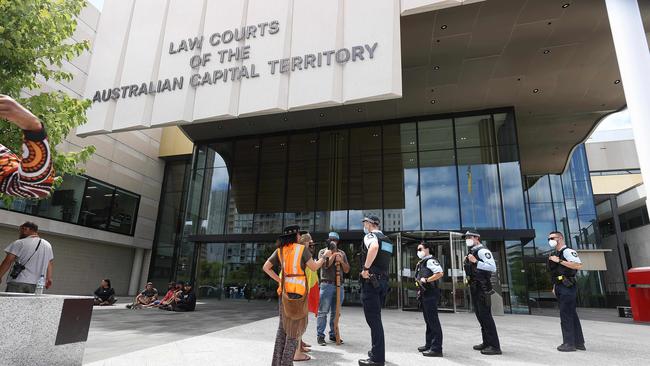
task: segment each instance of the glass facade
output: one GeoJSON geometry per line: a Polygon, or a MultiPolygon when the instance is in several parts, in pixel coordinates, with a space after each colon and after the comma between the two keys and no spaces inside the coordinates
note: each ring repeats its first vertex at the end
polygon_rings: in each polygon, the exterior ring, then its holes
{"type": "Polygon", "coordinates": [[[0,208],[35,216],[94,228],[132,236],[134,232],[139,206],[140,196],[117,187],[86,176],[79,176],[65,175],[61,187],[58,187],[48,199],[41,200],[15,199],[10,207],[6,207],[4,202],[0,202],[0,208]]]}
{"type": "MultiPolygon", "coordinates": [[[[275,238],[286,224],[295,223],[319,237],[335,230],[342,234],[342,245],[353,265],[357,267],[362,217],[371,213],[380,216],[384,233],[435,231],[462,231],[473,227],[486,233],[485,242],[498,258],[499,272],[494,286],[501,289],[506,310],[515,313],[526,313],[548,300],[551,288],[545,262],[550,250],[545,240],[549,231],[563,231],[574,248],[599,248],[594,232],[595,212],[584,148],[576,149],[568,169],[563,175],[522,176],[514,113],[507,109],[492,112],[468,113],[456,116],[428,117],[322,129],[240,137],[196,145],[193,159],[168,165],[161,203],[162,208],[152,270],[154,280],[191,279],[198,282],[200,296],[224,298],[247,296],[260,299],[274,296],[274,285],[261,273],[261,264],[273,250],[275,238]],[[185,179],[178,178],[183,170],[185,179]]],[[[598,295],[598,273],[581,272],[581,286],[598,295]]],[[[347,278],[345,287],[347,303],[360,302],[357,279],[347,278]]],[[[580,305],[595,305],[599,300],[583,298],[580,305]]]]}

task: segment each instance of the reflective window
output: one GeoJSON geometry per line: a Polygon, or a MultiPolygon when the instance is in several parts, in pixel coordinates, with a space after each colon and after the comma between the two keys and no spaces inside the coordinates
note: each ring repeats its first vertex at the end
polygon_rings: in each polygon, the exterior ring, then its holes
{"type": "Polygon", "coordinates": [[[477,116],[465,117],[455,119],[456,143],[457,148],[485,146],[492,146],[496,144],[495,135],[491,115],[481,115],[477,116]]]}
{"type": "Polygon", "coordinates": [[[299,225],[305,230],[314,231],[314,214],[316,210],[316,194],[317,182],[320,175],[317,169],[318,133],[303,134],[293,135],[289,137],[289,167],[288,172],[285,223],[294,223],[299,225]]]}
{"type": "Polygon", "coordinates": [[[498,229],[503,227],[501,198],[497,165],[496,149],[488,147],[484,148],[474,148],[458,149],[458,169],[461,203],[462,221],[463,227],[480,228],[493,228],[498,229]]]}
{"type": "Polygon", "coordinates": [[[439,151],[422,152],[419,154],[420,164],[420,191],[422,211],[422,228],[425,230],[458,230],[460,227],[460,219],[458,197],[458,185],[456,173],[455,158],[453,150],[443,150],[439,151]]]}
{"type": "Polygon", "coordinates": [[[253,233],[276,233],[282,231],[286,184],[285,178],[287,175],[287,160],[288,146],[287,136],[266,137],[262,141],[260,158],[257,203],[255,210],[253,233]]]}
{"type": "Polygon", "coordinates": [[[255,211],[257,192],[257,188],[260,142],[256,139],[247,139],[235,141],[233,162],[231,172],[231,181],[228,213],[227,232],[235,234],[248,233],[253,233],[253,216],[255,211]]]}
{"type": "Polygon", "coordinates": [[[509,146],[499,146],[499,170],[501,186],[501,190],[505,220],[505,227],[508,229],[523,229],[527,227],[521,170],[519,161],[517,157],[517,148],[514,144],[509,146]]]}
{"type": "Polygon", "coordinates": [[[418,123],[418,147],[420,151],[454,149],[454,133],[452,121],[451,119],[438,120],[422,121],[418,123]]]}
{"type": "Polygon", "coordinates": [[[129,235],[134,228],[134,224],[138,209],[139,197],[135,195],[119,189],[116,189],[114,196],[113,207],[111,211],[111,218],[109,224],[109,230],[111,231],[129,235]]]}
{"type": "Polygon", "coordinates": [[[518,143],[516,131],[514,113],[501,113],[499,114],[495,114],[493,115],[495,131],[496,141],[498,145],[517,145],[518,143]]]}
{"type": "Polygon", "coordinates": [[[418,163],[416,153],[406,153],[404,154],[392,154],[384,155],[384,195],[383,199],[384,215],[383,229],[390,232],[404,230],[420,230],[420,197],[418,163]]]}
{"type": "Polygon", "coordinates": [[[317,193],[315,223],[315,232],[322,232],[347,230],[348,213],[349,163],[347,158],[349,146],[349,130],[332,130],[319,133],[319,143],[317,182],[317,193]]]}
{"type": "Polygon", "coordinates": [[[108,229],[109,218],[113,202],[114,187],[95,181],[89,181],[86,188],[86,192],[83,200],[79,219],[79,223],[86,226],[102,229],[108,229]]]}

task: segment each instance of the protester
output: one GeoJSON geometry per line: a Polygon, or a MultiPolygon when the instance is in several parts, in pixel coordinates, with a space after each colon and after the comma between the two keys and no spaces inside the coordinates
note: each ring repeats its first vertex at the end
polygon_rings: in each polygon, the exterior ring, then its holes
{"type": "Polygon", "coordinates": [[[164,310],[169,310],[169,311],[173,310],[173,305],[181,295],[183,291],[184,287],[184,282],[182,281],[177,281],[174,288],[173,289],[171,299],[170,299],[165,303],[161,303],[158,307],[159,309],[164,310]]]}
{"type": "Polygon", "coordinates": [[[11,266],[12,268],[8,276],[6,292],[29,293],[33,293],[36,291],[37,283],[43,278],[45,288],[48,289],[52,286],[53,262],[53,253],[51,244],[46,240],[39,237],[38,230],[38,225],[32,222],[26,222],[19,227],[19,239],[15,241],[5,249],[6,257],[0,265],[0,281],[11,266]]]}
{"type": "Polygon", "coordinates": [[[185,312],[194,311],[196,306],[196,297],[192,289],[192,283],[186,282],[183,287],[182,291],[175,300],[172,304],[172,310],[178,312],[185,312]]]}
{"type": "MultiPolygon", "coordinates": [[[[318,275],[316,271],[312,271],[310,268],[305,268],[305,272],[307,281],[308,295],[307,300],[308,306],[308,310],[316,315],[317,314],[319,298],[318,279],[318,275]]],[[[294,361],[302,361],[310,359],[305,353],[311,352],[310,345],[304,342],[301,337],[299,341],[299,347],[297,347],[294,357],[294,361]]],[[[315,248],[315,244],[311,236],[308,232],[301,232],[299,244],[304,245],[312,258],[315,248]]]]}
{"type": "MultiPolygon", "coordinates": [[[[325,332],[328,314],[330,314],[329,328],[330,326],[329,337],[330,341],[336,342],[335,326],[334,325],[336,314],[337,270],[341,282],[343,278],[343,273],[349,273],[350,267],[345,252],[338,248],[339,236],[337,232],[330,232],[327,239],[328,247],[333,253],[330,260],[326,261],[321,270],[320,301],[318,312],[317,325],[317,341],[319,345],[326,346],[325,337],[325,332]],[[338,264],[341,269],[336,269],[338,264]]],[[[339,300],[342,305],[344,299],[344,293],[342,285],[339,289],[340,298],[339,300]]],[[[320,258],[326,249],[322,249],[319,254],[320,258]]]]}
{"type": "Polygon", "coordinates": [[[146,305],[153,303],[154,301],[158,299],[158,291],[153,287],[153,283],[149,282],[146,285],[144,290],[139,294],[136,297],[133,304],[127,305],[127,308],[132,309],[136,309],[141,308],[146,305]]]}
{"type": "MultiPolygon", "coordinates": [[[[276,336],[274,352],[272,360],[272,366],[288,366],[293,365],[295,352],[298,345],[298,341],[306,329],[308,312],[307,301],[307,285],[305,268],[317,271],[332,253],[327,250],[323,258],[317,261],[313,260],[311,255],[305,246],[298,244],[300,237],[300,228],[296,225],[291,225],[284,228],[283,233],[278,240],[278,247],[263,265],[263,270],[274,280],[279,284],[278,292],[280,296],[279,309],[280,322],[276,336]],[[281,269],[282,278],[273,271],[274,266],[281,269]]],[[[307,354],[302,361],[311,359],[307,354]]]]}
{"type": "Polygon", "coordinates": [[[156,300],[152,303],[144,307],[150,308],[149,307],[153,308],[160,307],[165,305],[169,305],[174,299],[175,295],[178,290],[176,288],[176,282],[173,281],[168,283],[168,290],[165,296],[160,300],[156,300]]]}
{"type": "Polygon", "coordinates": [[[110,279],[102,279],[101,283],[99,288],[95,290],[94,295],[94,305],[99,306],[106,306],[116,304],[117,300],[115,297],[115,290],[111,287],[111,283],[110,279]]]}
{"type": "Polygon", "coordinates": [[[0,119],[7,120],[23,130],[22,158],[0,143],[0,193],[23,198],[44,198],[50,195],[55,175],[53,167],[50,148],[44,126],[32,113],[10,97],[0,94],[0,119]]]}

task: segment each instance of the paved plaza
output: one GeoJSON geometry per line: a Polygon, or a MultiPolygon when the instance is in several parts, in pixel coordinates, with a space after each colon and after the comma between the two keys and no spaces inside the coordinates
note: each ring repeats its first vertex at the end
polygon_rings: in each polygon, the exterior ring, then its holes
{"type": "MultiPolygon", "coordinates": [[[[130,311],[119,307],[94,311],[84,363],[89,366],[156,365],[269,365],[278,323],[275,302],[215,301],[199,304],[197,312],[181,314],[151,310],[130,311]]],[[[440,314],[444,335],[444,359],[430,359],[422,357],[415,349],[423,343],[424,327],[421,313],[395,310],[384,310],[383,315],[387,344],[387,365],[548,365],[646,365],[650,356],[650,326],[632,323],[630,319],[617,319],[614,309],[601,309],[597,312],[581,308],[585,318],[582,322],[586,340],[587,352],[559,353],[554,348],[561,343],[559,319],[548,314],[544,316],[528,315],[508,315],[495,317],[504,354],[500,356],[484,356],[470,347],[480,341],[480,334],[474,315],[470,313],[440,314]]],[[[312,360],[298,365],[354,365],[369,349],[369,330],[364,319],[362,309],[357,307],[344,307],[340,325],[344,345],[319,346],[315,344],[315,320],[311,314],[308,329],[304,339],[313,345],[312,360]]]]}

